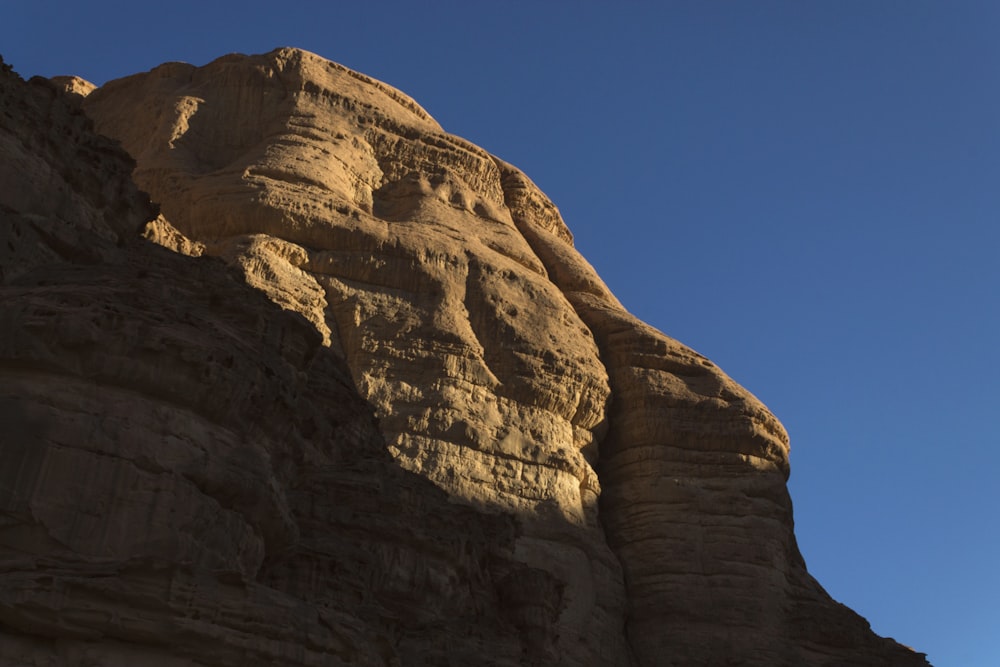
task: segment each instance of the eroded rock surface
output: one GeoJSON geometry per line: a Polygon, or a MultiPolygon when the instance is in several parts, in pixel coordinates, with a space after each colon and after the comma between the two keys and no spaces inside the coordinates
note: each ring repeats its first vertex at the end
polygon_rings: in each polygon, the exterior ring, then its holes
{"type": "Polygon", "coordinates": [[[559,580],[515,558],[517,525],[513,516],[462,506],[421,476],[403,470],[389,454],[370,405],[358,395],[341,357],[322,345],[322,337],[306,319],[278,307],[218,259],[185,257],[139,238],[140,226],[158,220],[156,209],[128,178],[134,164],[112,141],[95,135],[78,105],[45,80],[24,81],[0,71],[0,147],[5,171],[0,206],[4,256],[0,260],[0,650],[0,665],[13,667],[71,665],[439,665],[551,663],[555,654],[554,625],[562,598],[559,580]]]}
{"type": "MultiPolygon", "coordinates": [[[[924,665],[923,656],[873,634],[864,620],[831,600],[808,574],[794,541],[787,489],[788,441],[781,425],[763,405],[706,359],[628,314],[578,252],[556,207],[519,170],[444,130],[411,99],[394,89],[304,51],[281,49],[262,56],[229,55],[201,68],[175,62],[92,90],[82,81],[64,78],[58,87],[136,159],[135,182],[161,206],[107,232],[96,215],[46,211],[68,229],[94,227],[102,242],[77,241],[97,258],[85,266],[52,254],[13,252],[5,302],[16,306],[10,350],[32,349],[29,339],[52,341],[7,363],[12,416],[47,428],[4,448],[34,462],[0,486],[10,497],[9,551],[37,542],[13,570],[19,583],[0,608],[7,633],[0,658],[40,651],[42,635],[128,663],[144,645],[165,664],[229,664],[244,647],[260,660],[311,665],[328,653],[348,664],[775,665],[924,665]],[[68,500],[84,493],[51,470],[89,469],[80,462],[41,465],[51,456],[80,456],[95,450],[93,508],[75,513],[68,500]],[[65,617],[42,592],[53,568],[88,581],[65,617]],[[93,591],[95,577],[123,592],[115,607],[93,591]],[[136,242],[117,248],[140,221],[144,236],[177,254],[136,242]],[[159,622],[177,630],[154,642],[147,632],[159,622]],[[30,504],[51,498],[57,507],[44,516],[30,504]],[[38,284],[54,279],[66,296],[38,284]],[[71,379],[46,385],[43,374],[71,379]],[[50,551],[73,563],[49,563],[50,551]]],[[[56,170],[76,163],[50,155],[56,170]]],[[[3,209],[23,217],[23,200],[3,209]]]]}

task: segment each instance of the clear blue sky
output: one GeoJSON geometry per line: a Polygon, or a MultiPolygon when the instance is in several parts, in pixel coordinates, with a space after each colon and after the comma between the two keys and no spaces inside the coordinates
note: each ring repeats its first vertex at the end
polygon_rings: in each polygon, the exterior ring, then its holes
{"type": "Polygon", "coordinates": [[[1000,2],[853,1],[529,2],[49,2],[5,2],[0,23],[0,53],[22,75],[76,74],[98,83],[176,59],[201,65],[229,51],[255,53],[286,45],[304,48],[385,81],[412,95],[445,127],[524,169],[559,205],[582,251],[628,308],[653,325],[707,355],[765,402],[786,425],[793,440],[791,482],[799,543],[810,569],[831,594],[869,619],[875,630],[926,652],[937,667],[1000,666],[1000,458],[997,423],[1000,405],[1000,2]]]}

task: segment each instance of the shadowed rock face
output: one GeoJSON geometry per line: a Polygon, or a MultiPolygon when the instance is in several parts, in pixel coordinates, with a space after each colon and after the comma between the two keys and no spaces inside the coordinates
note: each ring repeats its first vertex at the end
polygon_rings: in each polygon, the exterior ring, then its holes
{"type": "MultiPolygon", "coordinates": [[[[0,528],[0,548],[22,555],[1,608],[0,660],[41,651],[40,635],[126,662],[147,654],[170,664],[229,665],[246,645],[261,659],[309,665],[330,653],[346,664],[781,665],[924,665],[923,656],[873,634],[864,620],[831,600],[807,572],[795,544],[787,490],[788,440],[780,424],[763,405],[703,357],[629,315],[577,251],[557,209],[520,171],[444,130],[407,95],[304,51],[281,49],[262,56],[226,56],[200,69],[176,62],[91,90],[80,80],[61,80],[102,134],[117,138],[136,161],[134,180],[161,206],[159,215],[140,201],[111,216],[93,214],[93,188],[73,185],[86,202],[43,213],[54,219],[93,258],[86,266],[64,255],[15,249],[9,254],[11,318],[6,411],[26,435],[1,445],[22,463],[0,486],[11,528],[0,528]],[[68,615],[51,603],[52,567],[86,581],[68,615]],[[139,241],[117,248],[140,223],[146,238],[176,253],[139,241]],[[88,510],[74,502],[87,488],[101,489],[88,510]],[[179,629],[154,640],[157,623],[179,629]],[[93,470],[90,477],[66,478],[69,470],[93,470]],[[111,610],[108,590],[122,593],[111,610]]],[[[24,228],[32,207],[5,191],[4,214],[24,228]]],[[[28,162],[36,157],[15,140],[17,118],[0,147],[28,162]]],[[[55,154],[39,159],[53,170],[78,170],[80,161],[55,154]]]]}

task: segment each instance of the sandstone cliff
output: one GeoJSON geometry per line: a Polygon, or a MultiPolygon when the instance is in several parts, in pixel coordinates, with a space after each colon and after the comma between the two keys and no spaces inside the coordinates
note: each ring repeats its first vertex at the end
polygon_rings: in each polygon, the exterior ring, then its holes
{"type": "Polygon", "coordinates": [[[308,53],[284,48],[262,56],[227,56],[201,68],[175,62],[95,89],[79,80],[23,83],[5,74],[0,149],[3,159],[2,408],[0,664],[202,664],[923,665],[923,656],[873,634],[864,620],[831,600],[807,572],[795,544],[787,490],[788,436],[763,405],[706,359],[628,314],[577,251],[556,207],[517,169],[442,129],[420,106],[399,91],[308,53]],[[88,117],[135,158],[134,182],[160,205],[158,213],[128,179],[129,158],[90,131],[88,117]]]}

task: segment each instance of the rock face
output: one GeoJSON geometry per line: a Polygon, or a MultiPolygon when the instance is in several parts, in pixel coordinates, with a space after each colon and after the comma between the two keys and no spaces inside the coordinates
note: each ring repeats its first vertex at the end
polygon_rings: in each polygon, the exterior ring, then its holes
{"type": "Polygon", "coordinates": [[[830,599],[806,571],[793,536],[786,432],[764,406],[706,359],[628,314],[576,250],[556,207],[519,170],[444,130],[412,100],[394,89],[304,51],[281,49],[262,56],[227,56],[201,68],[174,62],[96,89],[77,79],[27,83],[5,74],[1,141],[4,227],[0,405],[10,434],[0,441],[5,465],[0,475],[0,666],[87,659],[96,664],[216,665],[250,664],[926,665],[922,655],[873,634],[863,619],[830,599]],[[160,205],[157,212],[128,180],[129,158],[90,132],[84,112],[135,159],[134,182],[160,205]]]}

